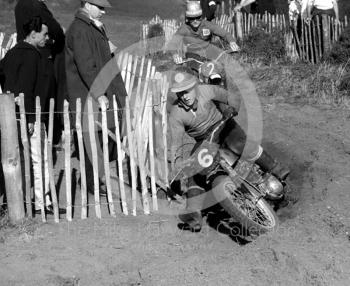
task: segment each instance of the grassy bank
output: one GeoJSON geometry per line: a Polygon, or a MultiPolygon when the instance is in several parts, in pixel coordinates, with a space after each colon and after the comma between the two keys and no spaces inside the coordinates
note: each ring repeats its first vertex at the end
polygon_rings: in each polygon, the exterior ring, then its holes
{"type": "Polygon", "coordinates": [[[260,96],[269,97],[273,97],[284,102],[293,103],[306,103],[326,105],[334,107],[341,107],[350,109],[350,97],[347,91],[339,89],[345,70],[345,65],[332,65],[325,63],[317,65],[312,65],[300,63],[296,64],[288,64],[274,64],[270,66],[264,66],[257,64],[249,64],[249,74],[256,86],[257,92],[260,96]]]}

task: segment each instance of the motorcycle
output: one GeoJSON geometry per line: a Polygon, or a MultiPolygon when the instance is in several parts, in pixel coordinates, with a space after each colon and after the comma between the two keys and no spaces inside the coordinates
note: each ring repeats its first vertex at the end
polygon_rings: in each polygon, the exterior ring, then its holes
{"type": "Polygon", "coordinates": [[[208,134],[210,134],[202,141],[197,143],[190,157],[183,164],[182,168],[174,177],[170,183],[184,179],[189,178],[197,174],[205,177],[207,185],[212,187],[206,193],[210,192],[214,199],[230,216],[233,220],[237,222],[252,235],[257,235],[275,230],[278,226],[278,217],[273,209],[274,205],[283,200],[287,183],[281,181],[270,173],[263,172],[258,165],[244,160],[228,149],[218,144],[220,134],[226,124],[233,116],[222,119],[208,134]]]}

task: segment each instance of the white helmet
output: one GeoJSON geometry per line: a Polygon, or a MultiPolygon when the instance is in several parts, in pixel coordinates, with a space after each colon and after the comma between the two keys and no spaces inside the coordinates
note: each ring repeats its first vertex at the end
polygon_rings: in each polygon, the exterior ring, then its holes
{"type": "Polygon", "coordinates": [[[193,18],[197,17],[202,16],[202,11],[200,3],[200,1],[187,1],[186,6],[186,11],[185,13],[186,17],[193,18]]]}

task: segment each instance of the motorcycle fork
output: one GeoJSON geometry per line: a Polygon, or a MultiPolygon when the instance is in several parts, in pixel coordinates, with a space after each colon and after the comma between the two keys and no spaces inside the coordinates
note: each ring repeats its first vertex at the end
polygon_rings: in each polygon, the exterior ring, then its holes
{"type": "Polygon", "coordinates": [[[254,204],[256,205],[259,201],[265,197],[265,194],[261,193],[261,191],[255,186],[245,179],[240,176],[224,159],[221,159],[220,162],[221,167],[225,170],[231,179],[234,183],[237,182],[240,184],[246,184],[253,188],[256,191],[254,192],[250,192],[254,197],[254,204]]]}

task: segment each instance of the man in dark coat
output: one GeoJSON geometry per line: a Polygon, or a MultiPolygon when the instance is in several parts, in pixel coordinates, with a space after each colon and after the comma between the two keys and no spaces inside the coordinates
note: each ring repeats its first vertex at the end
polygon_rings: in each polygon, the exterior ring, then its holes
{"type": "MultiPolygon", "coordinates": [[[[43,21],[47,24],[49,37],[45,47],[39,48],[42,55],[41,62],[44,72],[42,76],[41,83],[42,87],[48,98],[55,98],[55,111],[63,111],[63,101],[66,96],[64,61],[64,51],[65,37],[63,29],[59,23],[56,20],[46,5],[44,0],[18,0],[18,1],[15,7],[15,17],[18,42],[24,39],[23,23],[25,23],[34,16],[40,16],[43,21]]],[[[57,115],[55,118],[55,122],[54,143],[58,142],[60,138],[60,133],[59,131],[61,118],[57,115]]],[[[42,107],[43,111],[48,111],[48,107],[49,101],[47,100],[42,107]]]]}
{"type": "MultiPolygon", "coordinates": [[[[40,96],[41,103],[45,102],[46,98],[45,91],[40,80],[43,72],[40,64],[41,58],[41,54],[38,48],[45,45],[45,43],[48,38],[47,32],[48,28],[42,21],[40,17],[35,17],[23,26],[29,26],[30,24],[31,34],[24,34],[25,38],[17,43],[12,49],[8,51],[4,58],[0,63],[0,68],[1,72],[4,76],[4,92],[12,92],[16,97],[20,93],[24,93],[24,99],[25,109],[27,113],[35,113],[36,107],[35,101],[36,96],[40,96]],[[40,42],[39,36],[42,38],[40,42]],[[36,28],[37,25],[40,28],[36,28]]],[[[29,124],[33,124],[35,120],[35,114],[30,114],[26,117],[29,124]]]]}
{"type": "MultiPolygon", "coordinates": [[[[41,122],[35,122],[36,96],[40,97],[42,106],[46,100],[47,95],[42,82],[43,67],[41,63],[42,56],[38,48],[44,47],[48,38],[48,27],[42,20],[40,16],[35,16],[22,26],[23,34],[24,39],[18,42],[15,47],[11,49],[0,63],[0,74],[4,74],[4,90],[11,92],[17,97],[20,93],[24,93],[24,101],[25,109],[28,114],[27,116],[28,130],[30,142],[30,150],[33,168],[34,178],[35,207],[36,213],[40,213],[41,206],[44,202],[46,209],[46,213],[53,214],[52,204],[49,195],[49,180],[47,154],[42,157],[38,155],[43,153],[45,144],[47,144],[47,138],[45,128],[45,124],[41,122]],[[42,150],[37,149],[37,140],[41,140],[42,150]],[[44,182],[44,188],[45,198],[43,195],[41,186],[44,182]],[[42,164],[43,170],[40,167],[39,160],[43,160],[42,164]],[[43,179],[39,174],[43,172],[44,174],[43,179]]],[[[64,213],[61,208],[60,213],[64,213]]]]}
{"type": "MultiPolygon", "coordinates": [[[[113,57],[113,49],[114,45],[108,39],[104,25],[100,20],[104,13],[106,7],[111,7],[107,0],[88,0],[82,2],[81,8],[77,12],[73,22],[67,31],[66,36],[65,58],[67,85],[71,111],[76,111],[76,99],[81,98],[82,109],[85,113],[88,111],[85,104],[89,94],[92,98],[94,107],[98,107],[104,102],[108,106],[113,108],[113,95],[115,95],[119,108],[125,108],[125,98],[127,95],[123,81],[119,70],[113,57]]],[[[91,159],[92,154],[86,127],[86,116],[83,116],[83,132],[86,151],[89,159],[91,159]]],[[[99,167],[101,182],[104,183],[103,174],[103,169],[101,144],[97,144],[98,149],[99,167]]],[[[113,109],[107,113],[108,126],[113,133],[115,131],[114,124],[113,109]]],[[[110,160],[114,160],[117,156],[115,143],[109,140],[109,148],[110,160]]],[[[102,144],[101,132],[97,132],[97,138],[102,144]]],[[[120,124],[122,121],[122,111],[118,112],[120,124]]],[[[86,172],[91,173],[92,167],[87,165],[86,172]]],[[[106,195],[105,188],[101,188],[100,194],[106,195]]]]}
{"type": "Polygon", "coordinates": [[[69,98],[71,109],[75,111],[76,98],[81,98],[83,108],[89,93],[97,102],[103,100],[112,107],[112,97],[115,93],[119,108],[125,107],[125,98],[127,95],[124,84],[119,71],[115,65],[106,65],[114,61],[110,47],[110,42],[106,34],[105,28],[100,19],[105,12],[104,7],[111,7],[107,0],[89,0],[82,3],[82,7],[77,12],[73,22],[67,31],[66,36],[66,47],[65,51],[66,63],[66,73],[69,98]],[[100,71],[105,68],[115,74],[115,78],[107,78],[110,74],[109,72],[103,75],[106,78],[98,79],[103,88],[93,86],[94,81],[98,76],[100,71]]]}

